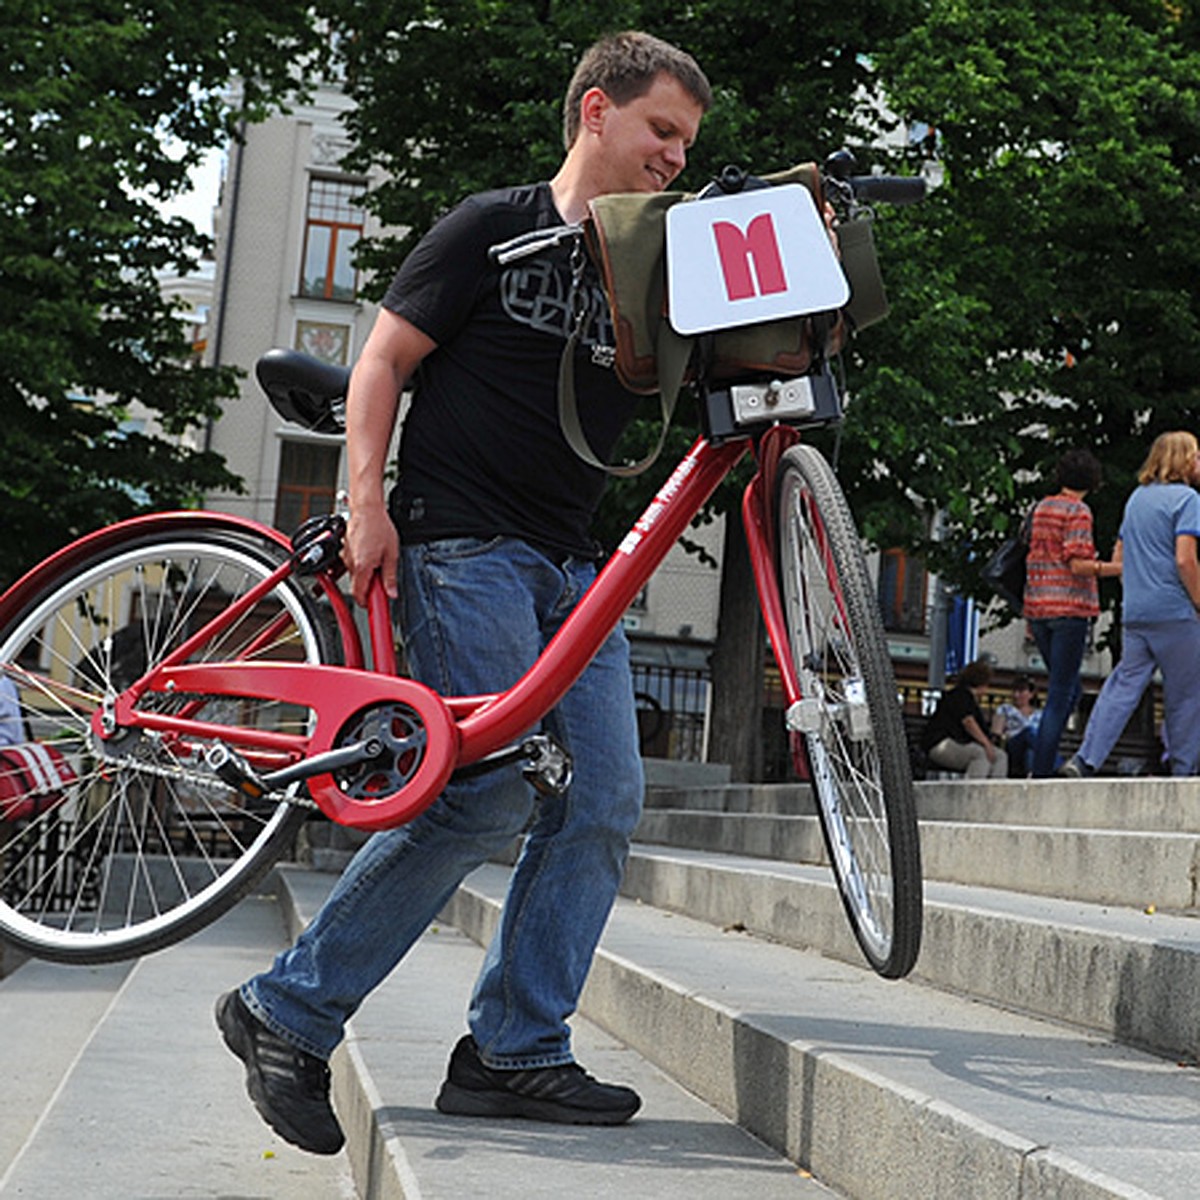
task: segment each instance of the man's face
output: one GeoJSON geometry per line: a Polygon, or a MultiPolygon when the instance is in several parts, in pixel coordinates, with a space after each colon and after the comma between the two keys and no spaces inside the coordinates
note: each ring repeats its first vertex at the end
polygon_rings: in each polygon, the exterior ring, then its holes
{"type": "Polygon", "coordinates": [[[598,90],[588,130],[600,139],[598,161],[604,192],[655,192],[664,190],[674,181],[686,164],[686,153],[695,140],[704,110],[674,77],[661,73],[646,93],[620,107],[598,90]]]}

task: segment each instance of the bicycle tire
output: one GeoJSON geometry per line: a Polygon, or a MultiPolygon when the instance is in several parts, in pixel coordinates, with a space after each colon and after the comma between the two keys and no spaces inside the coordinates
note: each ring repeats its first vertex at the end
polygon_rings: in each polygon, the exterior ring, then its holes
{"type": "Polygon", "coordinates": [[[810,445],[796,445],[782,456],[777,485],[777,542],[780,593],[801,700],[788,715],[797,766],[807,767],[834,876],[855,938],[872,968],[886,978],[899,978],[911,971],[920,950],[923,900],[919,842],[907,746],[890,657],[854,521],[834,473],[822,455],[810,445]]]}
{"type": "MultiPolygon", "coordinates": [[[[49,746],[62,755],[77,778],[56,793],[56,803],[26,805],[34,815],[0,823],[0,936],[36,956],[60,962],[94,964],[136,957],[178,942],[220,917],[255,886],[289,847],[307,813],[290,792],[258,808],[201,766],[206,740],[144,733],[106,744],[92,733],[91,719],[105,696],[117,695],[212,615],[278,567],[287,551],[268,537],[201,524],[183,532],[146,529],[63,568],[0,631],[0,670],[17,683],[25,737],[35,746],[49,746]]],[[[188,661],[242,658],[337,662],[338,644],[328,612],[294,580],[285,580],[212,644],[199,648],[188,661]]],[[[312,719],[306,711],[252,698],[170,696],[158,693],[138,703],[212,722],[296,731],[312,719]]]]}

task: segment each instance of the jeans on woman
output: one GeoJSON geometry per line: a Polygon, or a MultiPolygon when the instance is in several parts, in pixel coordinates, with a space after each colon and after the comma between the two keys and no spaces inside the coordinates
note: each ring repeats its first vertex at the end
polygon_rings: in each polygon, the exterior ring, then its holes
{"type": "Polygon", "coordinates": [[[1009,738],[1006,744],[1009,777],[1022,779],[1031,775],[1032,759],[1038,726],[1031,727],[1027,725],[1009,738]]]}
{"type": "Polygon", "coordinates": [[[1163,621],[1130,623],[1122,627],[1122,656],[1105,682],[1091,714],[1079,753],[1080,759],[1094,770],[1103,766],[1150,683],[1157,665],[1163,676],[1164,736],[1172,776],[1196,774],[1200,750],[1200,620],[1163,621]]]}
{"type": "MultiPolygon", "coordinates": [[[[470,1003],[469,1023],[485,1062],[496,1068],[535,1068],[572,1062],[567,1018],[573,1011],[622,877],[630,837],[639,818],[644,788],[627,643],[618,627],[578,681],[542,724],[573,756],[574,779],[564,796],[535,800],[517,765],[451,784],[429,808],[405,826],[375,834],[355,856],[312,924],[268,971],[245,984],[241,994],[252,1011],[276,1033],[313,1055],[326,1058],[343,1036],[345,1022],[409,950],[467,874],[527,830],[495,937],[488,951],[470,1003]]],[[[459,539],[403,546],[401,568],[406,648],[413,675],[444,694],[479,695],[503,691],[524,674],[595,577],[595,565],[568,558],[561,566],[522,541],[459,539]]]]}
{"type": "Polygon", "coordinates": [[[1031,774],[1035,778],[1052,776],[1056,768],[1062,732],[1081,695],[1080,674],[1089,631],[1089,619],[1082,617],[1035,618],[1030,623],[1032,633],[1048,672],[1046,698],[1033,750],[1031,774]]]}

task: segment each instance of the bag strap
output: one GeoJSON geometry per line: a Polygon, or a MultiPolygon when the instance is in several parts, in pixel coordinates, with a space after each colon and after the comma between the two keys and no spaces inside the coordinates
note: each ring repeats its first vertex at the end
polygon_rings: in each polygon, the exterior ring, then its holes
{"type": "MultiPolygon", "coordinates": [[[[582,287],[589,251],[582,238],[571,251],[571,331],[558,364],[558,423],[568,446],[590,466],[627,480],[650,469],[662,453],[691,356],[692,339],[676,333],[662,312],[654,313],[654,353],[658,367],[660,428],[658,441],[646,457],[619,467],[603,461],[590,446],[580,418],[575,388],[575,356],[587,317],[588,298],[582,287]]],[[[661,191],[650,196],[615,194],[590,201],[590,232],[597,239],[603,231],[595,217],[595,210],[602,207],[627,226],[641,220],[663,221],[668,208],[683,198],[683,193],[661,191]]],[[[622,264],[648,280],[661,270],[662,251],[651,258],[622,264]]],[[[638,296],[653,296],[654,290],[640,282],[630,292],[638,296]]],[[[617,281],[607,277],[602,280],[608,293],[617,294],[617,281]]],[[[600,253],[592,257],[600,264],[600,253]]]]}
{"type": "Polygon", "coordinates": [[[1038,505],[1034,504],[1029,506],[1024,515],[1018,530],[1018,537],[1021,543],[1028,547],[1031,543],[1032,528],[1034,511],[1038,505]]]}
{"type": "Polygon", "coordinates": [[[574,380],[575,368],[575,353],[581,333],[579,326],[573,329],[564,348],[560,363],[558,386],[558,412],[560,425],[565,439],[574,452],[587,463],[617,477],[633,477],[644,473],[661,455],[691,353],[692,341],[677,334],[664,319],[659,324],[656,350],[659,374],[661,426],[656,444],[648,454],[637,462],[620,465],[606,464],[592,451],[582,427],[577,405],[574,380]]]}

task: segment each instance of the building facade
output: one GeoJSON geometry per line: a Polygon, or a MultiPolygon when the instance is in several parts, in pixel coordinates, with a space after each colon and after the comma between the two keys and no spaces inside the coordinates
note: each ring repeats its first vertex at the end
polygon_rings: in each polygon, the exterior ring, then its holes
{"type": "Polygon", "coordinates": [[[307,106],[246,129],[244,142],[230,147],[215,221],[216,279],[205,361],[244,370],[240,396],[207,431],[208,443],[246,483],[247,494],[220,493],[207,497],[210,506],[272,524],[290,533],[306,516],[329,510],[346,472],[341,438],[308,433],[284,422],[270,407],[252,375],[255,362],[265,351],[277,347],[301,349],[331,363],[351,365],[374,320],[374,306],[361,300],[352,252],[359,238],[380,232],[368,215],[354,203],[371,184],[368,178],[346,173],[339,164],[350,146],[339,119],[349,103],[338,89],[321,87],[307,106]]]}

